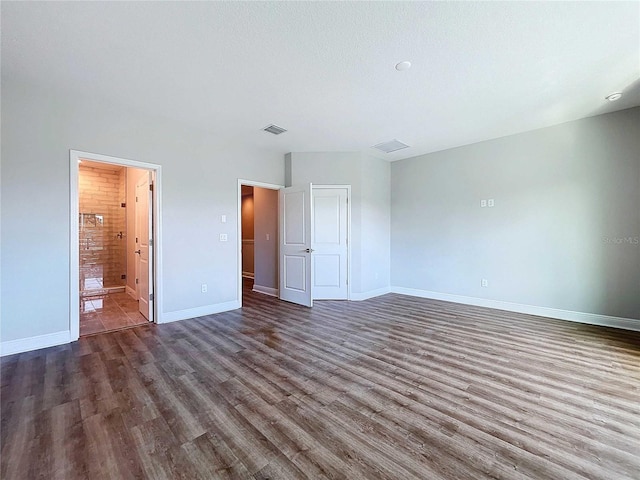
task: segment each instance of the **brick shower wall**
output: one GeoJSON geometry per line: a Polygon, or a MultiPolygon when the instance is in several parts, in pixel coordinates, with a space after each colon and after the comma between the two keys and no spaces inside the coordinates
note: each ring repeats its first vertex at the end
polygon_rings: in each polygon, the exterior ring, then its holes
{"type": "Polygon", "coordinates": [[[125,182],[126,169],[122,166],[114,169],[97,168],[81,164],[79,168],[79,207],[80,287],[80,291],[105,287],[124,286],[127,282],[120,276],[126,273],[126,209],[120,205],[126,201],[125,182]],[[123,235],[122,239],[117,236],[121,231],[123,235]]]}

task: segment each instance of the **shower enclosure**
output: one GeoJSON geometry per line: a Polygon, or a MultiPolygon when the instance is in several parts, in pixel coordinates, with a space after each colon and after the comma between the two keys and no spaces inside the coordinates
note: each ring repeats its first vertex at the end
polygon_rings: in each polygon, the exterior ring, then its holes
{"type": "Polygon", "coordinates": [[[80,288],[81,295],[88,296],[124,290],[126,277],[126,167],[83,161],[79,166],[79,232],[80,288]]]}

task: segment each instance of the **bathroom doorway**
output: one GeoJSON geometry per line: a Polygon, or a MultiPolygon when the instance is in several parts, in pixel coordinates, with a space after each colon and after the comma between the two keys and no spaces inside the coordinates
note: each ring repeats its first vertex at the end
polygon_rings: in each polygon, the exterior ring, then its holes
{"type": "Polygon", "coordinates": [[[75,235],[75,248],[72,252],[72,265],[78,265],[72,280],[72,294],[71,329],[72,339],[147,324],[154,321],[155,270],[157,266],[154,252],[159,242],[154,243],[159,229],[156,223],[158,201],[154,191],[158,182],[158,171],[141,163],[72,151],[72,174],[76,173],[75,192],[72,179],[72,202],[75,197],[75,213],[72,205],[72,239],[75,235]]]}

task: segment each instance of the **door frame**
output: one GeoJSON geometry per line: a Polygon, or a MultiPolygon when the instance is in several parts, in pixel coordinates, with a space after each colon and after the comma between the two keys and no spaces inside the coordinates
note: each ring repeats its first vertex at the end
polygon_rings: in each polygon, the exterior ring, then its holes
{"type": "Polygon", "coordinates": [[[347,288],[347,301],[351,300],[352,283],[351,250],[352,241],[351,228],[351,185],[347,184],[337,184],[333,185],[325,184],[312,184],[312,199],[313,197],[313,189],[347,189],[347,288]]]}
{"type": "Polygon", "coordinates": [[[162,216],[161,212],[162,202],[162,170],[161,165],[70,149],[69,154],[70,176],[70,248],[69,319],[70,341],[76,341],[79,337],[80,310],[79,267],[79,189],[78,185],[80,160],[111,164],[142,169],[151,171],[154,184],[151,209],[152,215],[152,236],[154,240],[153,255],[153,277],[152,281],[154,286],[154,323],[162,323],[163,300],[162,277],[162,216]]]}
{"type": "MultiPolygon", "coordinates": [[[[237,289],[237,303],[239,307],[242,307],[242,215],[241,211],[242,203],[242,185],[263,188],[277,191],[285,187],[284,185],[274,184],[250,180],[242,179],[239,178],[237,182],[237,272],[238,276],[237,289]]],[[[280,275],[279,268],[278,269],[278,276],[280,275]]]]}
{"type": "Polygon", "coordinates": [[[153,243],[154,234],[153,233],[153,189],[148,188],[153,184],[154,173],[146,169],[146,174],[140,176],[135,183],[135,201],[133,210],[134,218],[134,224],[135,248],[138,249],[134,252],[135,262],[136,294],[138,302],[138,312],[143,313],[140,309],[140,302],[141,298],[145,298],[148,308],[147,315],[142,314],[148,321],[154,322],[154,304],[153,259],[154,248],[153,243]],[[139,185],[145,187],[144,193],[140,195],[147,197],[146,214],[142,219],[146,224],[147,234],[147,277],[147,293],[146,297],[140,293],[141,289],[138,281],[142,276],[145,269],[141,269],[142,258],[141,235],[138,215],[140,211],[138,191],[139,185]]]}

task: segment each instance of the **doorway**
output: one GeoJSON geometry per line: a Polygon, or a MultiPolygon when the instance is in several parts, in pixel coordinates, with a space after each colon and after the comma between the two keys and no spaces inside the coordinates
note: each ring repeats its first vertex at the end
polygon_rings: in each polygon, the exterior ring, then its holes
{"type": "Polygon", "coordinates": [[[71,243],[70,328],[72,341],[84,336],[146,324],[157,320],[156,309],[158,288],[155,281],[159,267],[158,255],[160,235],[159,196],[160,166],[84,152],[71,151],[71,243]]]}
{"type": "MultiPolygon", "coordinates": [[[[286,203],[283,199],[291,188],[239,179],[238,184],[238,303],[242,306],[243,291],[254,291],[311,307],[313,300],[350,300],[351,267],[349,239],[351,235],[350,209],[351,185],[308,185],[309,206],[305,207],[297,202],[290,202],[310,211],[294,213],[290,221],[298,217],[313,219],[309,224],[311,232],[301,236],[309,238],[309,245],[305,245],[308,259],[303,262],[290,261],[292,268],[304,262],[303,273],[287,270],[288,263],[282,259],[287,256],[287,236],[292,233],[295,238],[295,231],[284,228],[283,217],[286,203]],[[291,299],[285,294],[288,290],[304,290],[309,298],[302,300],[291,299]],[[287,272],[292,273],[288,280],[297,280],[310,286],[309,290],[287,283],[287,272]],[[268,193],[271,197],[266,208],[262,200],[261,193],[268,193]],[[263,262],[268,262],[269,268],[265,269],[263,262]]],[[[294,248],[299,251],[302,245],[295,241],[294,248]]]]}
{"type": "Polygon", "coordinates": [[[278,295],[278,192],[280,186],[242,180],[239,183],[239,244],[240,274],[239,297],[242,302],[243,295],[249,292],[255,292],[275,297],[278,295]]]}

